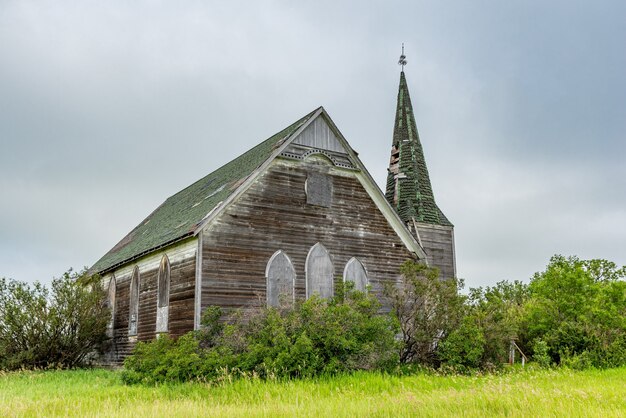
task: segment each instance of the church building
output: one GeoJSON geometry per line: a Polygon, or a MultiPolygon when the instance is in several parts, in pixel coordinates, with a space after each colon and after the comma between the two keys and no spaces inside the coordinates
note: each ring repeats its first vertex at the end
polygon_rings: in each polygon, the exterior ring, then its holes
{"type": "Polygon", "coordinates": [[[340,281],[352,281],[357,289],[370,291],[380,296],[384,284],[397,282],[401,264],[408,259],[424,262],[439,268],[443,279],[455,276],[453,227],[435,202],[417,129],[405,76],[402,70],[386,191],[382,192],[353,149],[323,107],[318,108],[235,159],[167,199],[90,268],[103,277],[112,313],[108,331],[113,343],[105,361],[119,364],[138,341],[153,339],[162,332],[176,337],[199,327],[201,315],[208,306],[215,305],[228,309],[287,303],[316,294],[330,298],[340,281]]]}

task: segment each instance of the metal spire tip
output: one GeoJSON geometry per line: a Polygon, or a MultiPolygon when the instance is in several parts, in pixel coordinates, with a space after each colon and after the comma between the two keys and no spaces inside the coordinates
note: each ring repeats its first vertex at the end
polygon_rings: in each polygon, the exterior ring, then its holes
{"type": "Polygon", "coordinates": [[[407,63],[406,57],[404,53],[404,43],[402,43],[402,52],[399,59],[398,64],[402,66],[402,73],[404,69],[404,67],[407,63]]]}

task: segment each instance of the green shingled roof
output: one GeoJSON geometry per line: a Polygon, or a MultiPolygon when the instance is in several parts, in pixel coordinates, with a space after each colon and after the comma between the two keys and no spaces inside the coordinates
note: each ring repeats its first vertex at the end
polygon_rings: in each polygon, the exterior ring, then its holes
{"type": "Polygon", "coordinates": [[[92,266],[91,271],[101,273],[151,251],[194,234],[199,225],[209,212],[215,208],[218,203],[226,200],[245,180],[252,173],[269,158],[275,149],[293,134],[315,114],[317,109],[296,122],[200,180],[170,197],[135,228],[106,254],[92,266]]]}
{"type": "Polygon", "coordinates": [[[431,224],[451,226],[450,222],[436,204],[414,116],[412,106],[404,72],[401,72],[397,104],[396,118],[393,135],[393,144],[399,151],[399,168],[398,172],[402,174],[396,179],[396,174],[389,171],[386,190],[386,198],[405,223],[413,218],[417,221],[431,224]]]}

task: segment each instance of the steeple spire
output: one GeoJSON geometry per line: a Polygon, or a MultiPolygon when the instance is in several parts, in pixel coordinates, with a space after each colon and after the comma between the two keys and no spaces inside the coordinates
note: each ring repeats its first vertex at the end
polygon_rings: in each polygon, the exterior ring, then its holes
{"type": "MultiPolygon", "coordinates": [[[[400,76],[400,80],[390,162],[386,190],[386,197],[389,202],[396,210],[405,223],[419,222],[438,225],[452,226],[435,202],[431,184],[417,128],[405,75],[402,69],[400,76]]],[[[399,63],[403,67],[407,64],[403,50],[399,63]]]]}

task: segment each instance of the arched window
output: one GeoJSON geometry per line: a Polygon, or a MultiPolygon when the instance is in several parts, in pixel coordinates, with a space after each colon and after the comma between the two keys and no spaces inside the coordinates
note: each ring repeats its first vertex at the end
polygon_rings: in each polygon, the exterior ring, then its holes
{"type": "Polygon", "coordinates": [[[130,293],[129,316],[129,325],[128,332],[131,337],[137,335],[138,322],[139,306],[139,293],[140,277],[139,268],[136,266],[133,271],[133,272],[130,284],[130,293]]]}
{"type": "Polygon", "coordinates": [[[368,284],[368,280],[366,271],[363,265],[357,258],[353,257],[347,263],[345,267],[343,277],[345,282],[349,281],[354,283],[354,290],[365,291],[368,284]]]}
{"type": "Polygon", "coordinates": [[[164,255],[161,261],[158,274],[157,299],[157,309],[156,328],[156,332],[168,332],[169,306],[170,280],[170,264],[167,256],[164,255]]]}
{"type": "Polygon", "coordinates": [[[111,337],[113,336],[113,332],[115,317],[115,311],[116,305],[115,307],[116,284],[116,280],[114,275],[112,275],[109,282],[108,289],[108,306],[110,310],[110,317],[109,322],[107,326],[107,336],[111,337]]]}
{"type": "Polygon", "coordinates": [[[334,283],[333,278],[334,270],[330,256],[327,250],[321,243],[317,243],[312,247],[307,256],[305,269],[306,277],[306,293],[307,299],[315,293],[319,294],[321,297],[326,298],[332,297],[334,292],[334,283]]]}
{"type": "Polygon", "coordinates": [[[272,256],[268,262],[266,269],[267,289],[267,302],[268,306],[278,306],[282,303],[292,303],[294,299],[294,289],[296,273],[290,258],[282,250],[278,250],[272,256]]]}

